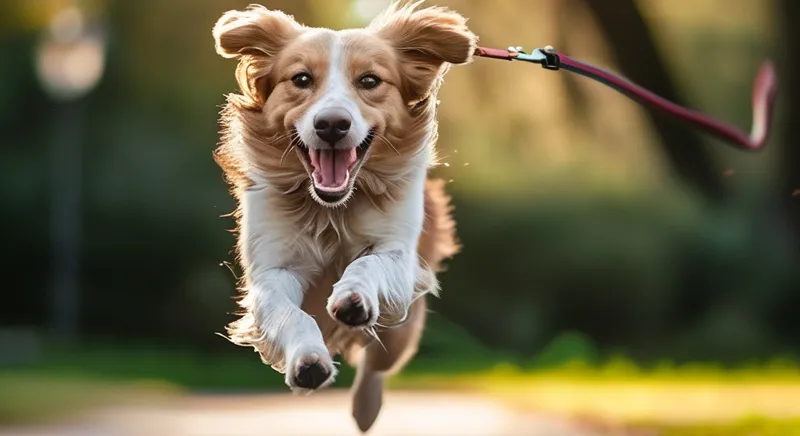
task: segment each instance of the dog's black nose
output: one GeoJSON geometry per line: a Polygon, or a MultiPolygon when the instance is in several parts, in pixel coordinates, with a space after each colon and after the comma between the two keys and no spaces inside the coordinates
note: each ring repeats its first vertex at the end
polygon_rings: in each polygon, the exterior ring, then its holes
{"type": "Polygon", "coordinates": [[[327,108],[319,112],[314,118],[314,127],[318,137],[332,146],[337,142],[346,136],[351,126],[352,119],[349,112],[342,108],[327,108]]]}

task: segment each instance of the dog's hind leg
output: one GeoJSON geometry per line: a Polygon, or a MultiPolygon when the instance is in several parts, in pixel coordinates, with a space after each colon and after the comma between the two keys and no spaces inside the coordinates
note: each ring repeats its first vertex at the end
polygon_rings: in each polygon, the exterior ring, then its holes
{"type": "Polygon", "coordinates": [[[408,317],[405,323],[399,326],[378,332],[378,337],[381,343],[374,341],[361,350],[360,356],[358,356],[356,377],[352,389],[352,414],[360,430],[365,433],[374,423],[381,409],[384,383],[388,377],[402,369],[416,352],[424,326],[426,311],[426,300],[422,296],[411,305],[408,317]]]}
{"type": "MultiPolygon", "coordinates": [[[[359,356],[353,352],[347,359],[357,366],[357,374],[353,386],[353,396],[352,413],[360,429],[365,432],[372,426],[377,417],[382,405],[383,388],[386,377],[400,370],[416,352],[424,327],[427,307],[424,295],[411,304],[405,324],[378,332],[378,337],[383,345],[375,341],[366,346],[359,356]]],[[[434,274],[441,271],[443,260],[452,257],[460,248],[455,235],[455,222],[450,214],[451,210],[450,199],[444,190],[445,182],[437,179],[426,180],[424,203],[425,219],[419,241],[418,254],[426,268],[418,270],[416,292],[432,292],[438,286],[434,274]]]]}

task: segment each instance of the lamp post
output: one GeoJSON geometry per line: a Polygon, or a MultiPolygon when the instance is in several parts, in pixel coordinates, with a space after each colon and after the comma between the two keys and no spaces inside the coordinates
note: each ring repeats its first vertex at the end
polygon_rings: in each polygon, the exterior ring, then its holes
{"type": "Polygon", "coordinates": [[[36,59],[36,71],[41,85],[54,102],[54,121],[52,125],[51,190],[51,230],[53,278],[52,287],[52,328],[55,335],[65,342],[76,341],[79,332],[81,209],[82,152],[85,128],[85,115],[83,99],[99,82],[105,67],[105,39],[101,28],[87,26],[83,13],[74,4],[61,10],[53,17],[37,48],[36,59]]]}

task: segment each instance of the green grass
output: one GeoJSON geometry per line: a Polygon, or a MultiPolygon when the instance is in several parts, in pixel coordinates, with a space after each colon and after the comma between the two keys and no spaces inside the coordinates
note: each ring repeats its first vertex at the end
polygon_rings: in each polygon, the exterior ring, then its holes
{"type": "Polygon", "coordinates": [[[740,436],[800,435],[800,365],[789,359],[779,359],[759,364],[744,365],[738,368],[726,368],[712,364],[692,364],[678,365],[666,363],[644,368],[622,357],[617,357],[600,364],[591,365],[578,361],[548,368],[526,369],[516,365],[502,363],[489,370],[450,375],[414,373],[402,374],[391,383],[397,388],[440,389],[470,391],[494,398],[517,411],[570,416],[600,428],[649,430],[648,435],[669,436],[740,436]]]}
{"type": "MultiPolygon", "coordinates": [[[[98,380],[121,381],[156,380],[190,390],[200,390],[259,391],[285,388],[283,377],[263,364],[256,353],[237,348],[230,353],[216,354],[147,345],[126,344],[125,346],[99,345],[90,345],[77,348],[49,348],[40,363],[11,369],[13,373],[98,380]]],[[[348,380],[348,372],[343,379],[348,380]]]]}
{"type": "Polygon", "coordinates": [[[88,378],[38,374],[20,373],[6,371],[0,375],[0,421],[0,425],[15,425],[31,423],[42,424],[74,416],[97,407],[115,404],[149,403],[166,400],[182,392],[177,387],[165,383],[141,380],[135,382],[103,381],[88,378]]]}
{"type": "MultiPolygon", "coordinates": [[[[59,376],[119,381],[158,380],[191,390],[263,391],[268,390],[285,391],[284,377],[262,363],[258,355],[250,349],[233,346],[222,352],[204,352],[200,350],[142,343],[127,343],[123,345],[98,342],[89,342],[76,347],[46,346],[44,354],[38,363],[21,367],[9,368],[12,372],[32,375],[59,376]]],[[[407,373],[434,374],[464,373],[489,369],[499,360],[504,360],[504,356],[486,349],[461,329],[432,314],[423,342],[418,360],[414,360],[407,369],[407,373]]],[[[341,364],[336,386],[348,386],[353,380],[354,372],[347,364],[341,364]]],[[[5,371],[0,367],[0,376],[5,371]]]]}
{"type": "MultiPolygon", "coordinates": [[[[570,381],[586,383],[612,381],[616,383],[631,381],[639,383],[643,381],[671,383],[734,383],[739,384],[771,382],[800,383],[800,364],[788,358],[778,358],[765,362],[754,363],[737,367],[725,367],[712,363],[695,363],[677,364],[665,361],[648,367],[643,367],[622,356],[616,356],[598,364],[590,364],[580,360],[574,360],[554,366],[538,367],[533,364],[527,367],[504,362],[500,362],[485,370],[470,372],[459,372],[446,374],[422,371],[405,372],[396,377],[396,384],[421,388],[425,386],[434,386],[438,388],[483,385],[524,384],[543,380],[554,381],[570,381]]],[[[420,362],[417,368],[421,368],[425,365],[420,362]]]]}

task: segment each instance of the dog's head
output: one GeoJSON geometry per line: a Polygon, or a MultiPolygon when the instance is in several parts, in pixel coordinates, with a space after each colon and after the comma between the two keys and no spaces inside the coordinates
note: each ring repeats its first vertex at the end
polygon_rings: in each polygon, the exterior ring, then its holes
{"type": "Polygon", "coordinates": [[[243,129],[258,145],[251,145],[248,158],[267,176],[296,187],[307,181],[311,197],[324,206],[338,206],[348,199],[357,183],[374,190],[401,179],[416,168],[429,163],[429,144],[435,134],[435,95],[441,79],[451,64],[462,64],[471,61],[477,38],[466,28],[464,17],[443,8],[417,8],[418,3],[401,6],[394,4],[365,28],[336,31],[302,26],[287,14],[253,5],[242,11],[229,11],[220,18],[213,30],[217,52],[223,57],[240,59],[236,74],[242,93],[232,99],[243,129]]]}

